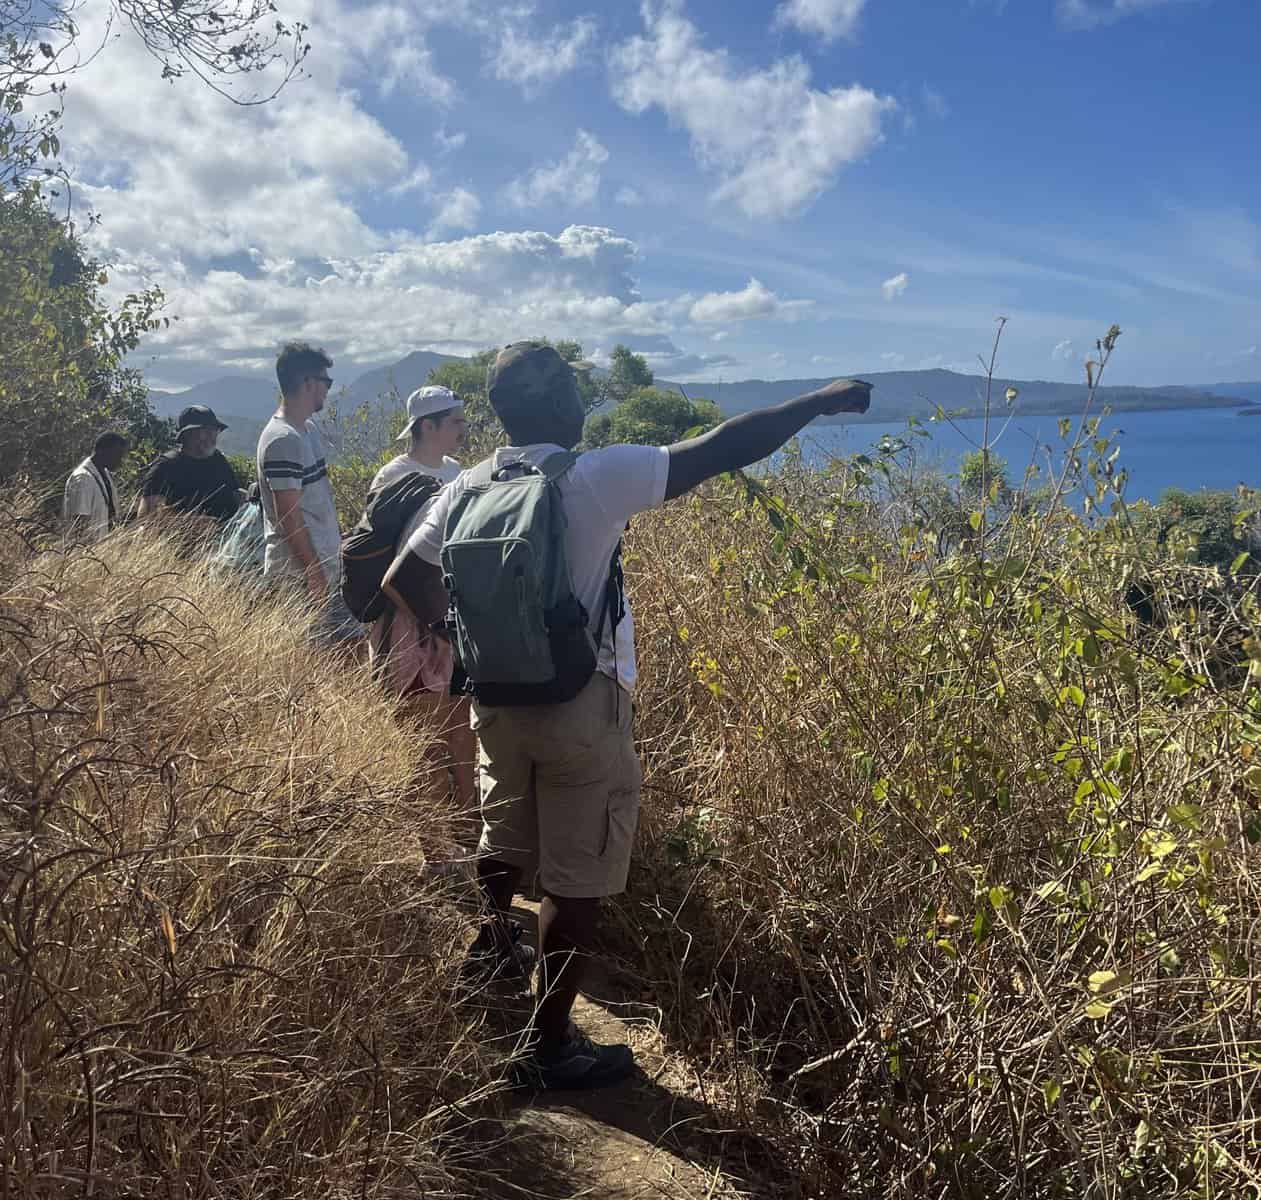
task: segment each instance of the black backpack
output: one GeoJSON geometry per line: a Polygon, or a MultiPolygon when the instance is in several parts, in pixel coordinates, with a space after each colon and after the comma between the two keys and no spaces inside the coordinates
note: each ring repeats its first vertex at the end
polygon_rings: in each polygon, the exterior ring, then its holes
{"type": "Polygon", "coordinates": [[[362,623],[371,623],[383,615],[391,605],[380,589],[384,578],[395,557],[397,545],[403,530],[416,513],[443,486],[440,481],[424,473],[412,472],[369,495],[364,513],[355,527],[343,537],[341,544],[341,594],[348,609],[362,623]]]}

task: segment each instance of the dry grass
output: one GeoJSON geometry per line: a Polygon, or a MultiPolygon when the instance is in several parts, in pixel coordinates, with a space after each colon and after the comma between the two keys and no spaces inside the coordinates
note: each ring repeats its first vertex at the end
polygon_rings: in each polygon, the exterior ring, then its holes
{"type": "Polygon", "coordinates": [[[629,559],[641,658],[640,731],[648,763],[641,857],[621,914],[620,951],[664,1011],[667,1032],[724,1082],[740,1126],[770,1135],[801,1163],[800,1196],[1201,1196],[1261,1195],[1261,1033],[1258,1013],[1261,834],[1258,704],[1241,639],[1256,628],[1256,602],[1245,597],[1207,621],[1185,597],[1203,593],[1203,572],[1164,570],[1167,628],[1139,630],[1122,604],[1115,528],[1088,529],[1069,514],[1033,521],[992,564],[934,561],[930,542],[893,534],[841,478],[789,499],[785,537],[727,487],[665,511],[638,527],[629,559]]]}
{"type": "Polygon", "coordinates": [[[298,615],[210,579],[166,542],[124,533],[90,553],[29,555],[19,520],[10,513],[0,534],[0,1197],[71,1195],[250,1198],[485,1195],[493,1172],[479,1151],[476,1124],[494,1077],[473,1014],[455,1005],[455,976],[469,921],[423,874],[426,856],[449,842],[447,817],[417,801],[418,732],[402,730],[365,672],[307,648],[298,615]]]}

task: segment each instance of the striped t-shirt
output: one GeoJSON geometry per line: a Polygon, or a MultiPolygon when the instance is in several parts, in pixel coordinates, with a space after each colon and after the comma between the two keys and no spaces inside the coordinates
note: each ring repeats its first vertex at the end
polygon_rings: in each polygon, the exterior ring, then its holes
{"type": "Polygon", "coordinates": [[[260,436],[257,452],[257,464],[266,543],[264,575],[302,574],[302,565],[290,552],[277,526],[274,492],[301,488],[300,507],[315,550],[331,586],[336,586],[339,578],[340,533],[333,491],[328,476],[323,442],[317,426],[309,419],[301,429],[277,414],[270,419],[260,436]]]}

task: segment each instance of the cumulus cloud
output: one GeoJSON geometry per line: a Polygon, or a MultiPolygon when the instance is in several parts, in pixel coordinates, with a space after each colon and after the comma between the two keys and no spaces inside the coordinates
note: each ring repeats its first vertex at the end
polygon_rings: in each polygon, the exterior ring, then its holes
{"type": "Polygon", "coordinates": [[[904,271],[884,281],[881,285],[881,290],[885,300],[890,301],[903,294],[909,285],[909,275],[904,271]]]}
{"type": "Polygon", "coordinates": [[[430,224],[428,233],[431,237],[450,230],[470,230],[475,228],[481,205],[480,201],[474,193],[462,187],[457,187],[441,198],[441,205],[430,224]]]}
{"type": "Polygon", "coordinates": [[[1051,354],[1051,358],[1059,360],[1070,360],[1073,356],[1073,341],[1066,339],[1058,342],[1053,348],[1051,354]]]}
{"type": "Polygon", "coordinates": [[[535,207],[552,201],[569,204],[590,204],[595,198],[599,189],[601,167],[609,159],[609,152],[593,135],[584,130],[579,130],[573,147],[563,160],[536,168],[525,177],[510,184],[507,191],[508,200],[517,207],[535,207]]]}
{"type": "Polygon", "coordinates": [[[811,306],[811,301],[784,301],[755,278],[751,278],[745,288],[735,292],[714,292],[704,295],[692,304],[689,313],[690,320],[697,324],[720,324],[754,319],[792,316],[811,306]]]}
{"type": "MultiPolygon", "coordinates": [[[[356,362],[383,361],[406,349],[423,347],[464,354],[498,343],[554,331],[595,344],[600,338],[669,337],[676,305],[643,301],[633,272],[639,255],[634,243],[602,227],[570,226],[557,235],[539,231],[499,232],[429,243],[415,235],[394,235],[374,251],[332,259],[256,259],[247,265],[192,273],[166,272],[168,308],[184,318],[146,341],[147,350],[162,355],[164,374],[170,361],[193,367],[200,363],[219,369],[228,361],[264,364],[280,341],[299,334],[327,344],[333,354],[356,362]]],[[[134,288],[141,272],[123,263],[111,273],[117,287],[134,288]]]]}
{"type": "Polygon", "coordinates": [[[858,85],[821,91],[810,86],[810,69],[800,57],[782,59],[763,70],[742,70],[726,51],[705,48],[699,30],[671,3],[642,10],[647,32],[616,47],[609,58],[614,98],[626,110],[639,115],[656,106],[688,133],[697,161],[720,176],[717,198],[731,200],[750,217],[785,217],[801,211],[836,181],[843,167],[866,156],[882,139],[881,122],[897,103],[858,85]]]}
{"type": "Polygon", "coordinates": [[[595,20],[586,16],[578,18],[568,25],[558,25],[541,37],[534,38],[524,31],[516,20],[504,19],[496,46],[487,51],[487,69],[499,80],[518,85],[527,96],[535,95],[546,86],[577,67],[595,40],[597,29],[595,20]]]}
{"type": "Polygon", "coordinates": [[[782,26],[793,26],[805,33],[819,35],[829,42],[843,36],[850,36],[855,30],[866,0],[785,0],[776,11],[775,24],[782,26]]]}
{"type": "Polygon", "coordinates": [[[1182,1],[1178,0],[1058,0],[1056,11],[1060,22],[1068,28],[1089,29],[1118,21],[1135,14],[1182,1]]]}

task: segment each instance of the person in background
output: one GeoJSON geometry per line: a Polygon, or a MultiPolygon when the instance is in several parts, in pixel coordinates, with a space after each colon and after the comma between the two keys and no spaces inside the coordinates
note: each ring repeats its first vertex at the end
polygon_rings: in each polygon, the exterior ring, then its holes
{"type": "Polygon", "coordinates": [[[340,594],[340,532],[334,495],[328,474],[324,442],[313,416],[323,410],[333,381],[328,373],[333,361],[326,353],[302,341],[285,343],[277,357],[276,370],[281,393],[280,407],[260,434],[257,450],[257,469],[265,535],[264,576],[269,582],[302,590],[318,613],[311,637],[326,646],[349,646],[362,640],[362,627],[347,610],[340,594]]]}
{"type": "Polygon", "coordinates": [[[231,519],[245,499],[245,493],[231,465],[217,447],[218,434],[227,427],[204,404],[186,407],[180,414],[176,436],[180,446],[163,454],[150,465],[141,484],[140,517],[151,516],[164,509],[181,514],[211,518],[221,526],[231,519]]]}
{"type": "Polygon", "coordinates": [[[93,544],[105,537],[117,521],[117,496],[112,472],[117,470],[125,459],[130,447],[128,437],[116,431],[104,431],[95,440],[92,454],[81,462],[69,476],[64,487],[62,512],[65,534],[71,540],[93,544]]]}
{"type": "MultiPolygon", "coordinates": [[[[400,698],[403,708],[442,735],[433,766],[443,772],[448,758],[453,775],[456,809],[463,824],[476,810],[474,779],[475,739],[471,729],[468,697],[451,695],[452,653],[450,641],[421,628],[410,613],[392,607],[372,625],[369,635],[369,655],[390,692],[400,698]]],[[[462,402],[446,387],[428,386],[416,390],[407,399],[407,422],[398,439],[408,441],[408,450],[387,462],[373,478],[369,493],[375,493],[401,478],[416,473],[427,475],[445,485],[459,474],[461,467],[453,456],[465,443],[468,427],[462,402]]],[[[421,506],[402,531],[398,545],[401,550],[422,519],[432,499],[421,506]]],[[[475,844],[476,836],[470,828],[466,843],[475,844]]]]}
{"type": "MultiPolygon", "coordinates": [[[[754,463],[774,452],[816,416],[867,411],[872,385],[857,380],[839,380],[800,397],[729,419],[708,433],[665,447],[618,444],[582,453],[557,480],[564,517],[566,555],[574,589],[598,648],[595,671],[580,692],[568,702],[530,706],[492,706],[473,700],[473,724],[480,740],[483,829],[477,870],[489,913],[474,949],[491,938],[505,964],[521,960],[508,916],[514,893],[535,869],[544,896],[539,913],[540,964],[530,1053],[518,1066],[518,1081],[536,1089],[601,1087],[624,1078],[635,1066],[629,1045],[596,1045],[571,1022],[571,1013],[589,955],[593,954],[601,899],[625,891],[640,802],[641,771],[633,739],[631,694],[637,677],[630,606],[611,603],[613,556],[630,518],[686,493],[710,477],[754,463]]],[[[586,413],[573,370],[550,345],[525,342],[503,348],[488,373],[488,397],[511,442],[486,463],[493,476],[520,461],[536,468],[579,443],[586,413]]],[[[465,472],[440,492],[382,585],[387,596],[426,625],[441,617],[449,606],[441,564],[447,522],[481,467],[465,472]]]]}

